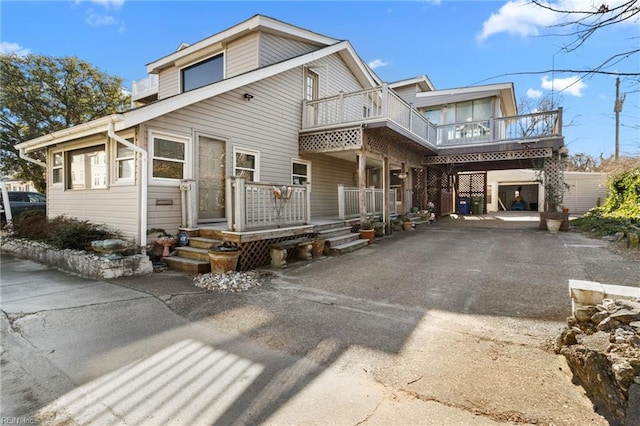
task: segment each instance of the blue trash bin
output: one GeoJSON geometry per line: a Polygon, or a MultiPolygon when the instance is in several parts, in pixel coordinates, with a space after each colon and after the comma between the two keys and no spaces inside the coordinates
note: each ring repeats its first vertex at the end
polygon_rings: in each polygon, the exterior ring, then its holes
{"type": "Polygon", "coordinates": [[[471,198],[469,197],[458,197],[458,214],[465,215],[469,215],[471,211],[471,198]]]}

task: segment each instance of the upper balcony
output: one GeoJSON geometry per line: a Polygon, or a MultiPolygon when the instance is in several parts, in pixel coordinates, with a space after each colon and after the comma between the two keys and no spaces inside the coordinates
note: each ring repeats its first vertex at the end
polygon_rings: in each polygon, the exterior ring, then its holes
{"type": "Polygon", "coordinates": [[[358,125],[368,128],[385,127],[417,145],[423,150],[435,152],[436,148],[437,128],[431,123],[418,111],[389,88],[386,83],[380,87],[349,93],[342,92],[338,95],[321,99],[303,102],[302,133],[308,132],[325,131],[358,125]]]}
{"type": "Polygon", "coordinates": [[[159,87],[159,79],[157,74],[149,74],[146,78],[133,82],[132,87],[132,101],[137,102],[146,103],[151,102],[157,99],[159,87]]]}
{"type": "MultiPolygon", "coordinates": [[[[381,87],[347,93],[316,100],[303,102],[302,133],[337,130],[349,126],[360,125],[367,128],[376,127],[386,127],[414,143],[423,151],[435,153],[441,150],[472,151],[480,149],[514,149],[515,146],[547,140],[558,146],[562,144],[562,107],[557,110],[454,124],[436,125],[428,121],[423,114],[401,98],[384,83],[381,87]]],[[[326,150],[336,150],[333,145],[326,150]]]]}

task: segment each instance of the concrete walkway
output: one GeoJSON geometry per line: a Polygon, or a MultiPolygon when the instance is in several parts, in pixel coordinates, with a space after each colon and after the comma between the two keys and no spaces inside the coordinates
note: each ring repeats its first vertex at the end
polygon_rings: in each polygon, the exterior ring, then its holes
{"type": "Polygon", "coordinates": [[[509,424],[602,425],[608,422],[595,411],[561,357],[552,352],[553,342],[571,309],[567,285],[570,278],[639,286],[640,266],[608,252],[605,243],[574,233],[551,234],[538,230],[536,221],[487,218],[444,219],[420,230],[394,233],[366,248],[344,256],[294,263],[261,287],[240,293],[205,292],[192,285],[191,278],[169,272],[106,282],[85,280],[27,261],[3,255],[1,288],[2,374],[1,416],[52,424],[202,425],[211,424],[401,424],[476,425],[509,424]]]}

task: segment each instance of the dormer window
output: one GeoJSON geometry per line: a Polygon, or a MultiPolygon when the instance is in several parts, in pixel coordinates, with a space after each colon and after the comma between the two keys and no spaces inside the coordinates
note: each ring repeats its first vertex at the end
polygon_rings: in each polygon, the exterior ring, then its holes
{"type": "Polygon", "coordinates": [[[220,54],[191,66],[185,68],[181,70],[182,92],[184,92],[195,89],[220,81],[224,79],[224,54],[220,54]]]}

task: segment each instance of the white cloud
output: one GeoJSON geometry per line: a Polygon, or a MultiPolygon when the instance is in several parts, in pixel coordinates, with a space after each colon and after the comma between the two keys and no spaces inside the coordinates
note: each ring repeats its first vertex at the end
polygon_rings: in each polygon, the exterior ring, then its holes
{"type": "Polygon", "coordinates": [[[536,99],[542,97],[543,93],[542,91],[536,89],[530,88],[527,91],[527,97],[534,99],[536,99]]]}
{"type": "Polygon", "coordinates": [[[580,77],[576,76],[550,79],[547,75],[542,78],[541,86],[543,89],[566,93],[572,96],[579,97],[583,97],[583,91],[587,86],[580,77]]]}
{"type": "Polygon", "coordinates": [[[111,26],[119,24],[118,22],[113,16],[109,15],[104,15],[96,14],[91,11],[89,11],[86,16],[85,20],[90,26],[95,27],[111,26]]]}
{"type": "Polygon", "coordinates": [[[478,35],[478,39],[483,40],[487,39],[489,36],[503,32],[514,35],[519,35],[523,37],[534,35],[538,35],[538,28],[542,26],[548,26],[557,23],[559,18],[559,14],[547,10],[533,4],[526,0],[517,0],[508,2],[501,7],[497,13],[493,13],[483,24],[482,32],[478,35]]]}
{"type": "MultiPolygon", "coordinates": [[[[483,41],[494,34],[503,33],[525,37],[538,35],[541,28],[569,22],[574,22],[584,19],[583,24],[594,19],[602,19],[602,15],[590,16],[586,14],[556,12],[536,5],[527,0],[511,0],[502,6],[497,12],[492,14],[483,24],[483,28],[476,38],[483,41]]],[[[558,1],[541,2],[553,9],[563,11],[595,11],[603,3],[589,0],[556,0],[558,1]]],[[[625,0],[610,0],[606,2],[610,10],[625,0]]],[[[634,19],[629,19],[627,23],[632,23],[634,19]]]]}
{"type": "Polygon", "coordinates": [[[25,56],[31,53],[29,49],[23,47],[16,43],[4,42],[0,42],[0,53],[5,54],[15,54],[19,56],[25,56]]]}
{"type": "Polygon", "coordinates": [[[76,0],[75,3],[78,4],[85,2],[85,3],[88,2],[103,6],[104,7],[108,9],[112,8],[114,9],[118,9],[122,7],[125,2],[125,0],[76,0]]]}
{"type": "Polygon", "coordinates": [[[376,59],[368,63],[369,67],[373,69],[380,68],[378,67],[383,67],[388,65],[388,62],[386,62],[381,59],[376,59]]]}

